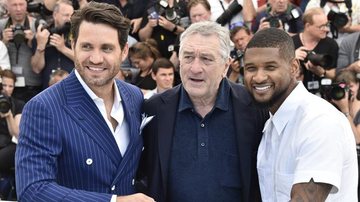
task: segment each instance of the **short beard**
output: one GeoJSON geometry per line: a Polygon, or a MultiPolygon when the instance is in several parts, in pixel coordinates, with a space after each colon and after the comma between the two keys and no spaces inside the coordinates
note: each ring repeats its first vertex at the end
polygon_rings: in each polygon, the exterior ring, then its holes
{"type": "Polygon", "coordinates": [[[265,109],[269,110],[271,108],[275,106],[275,104],[282,104],[278,102],[283,99],[285,100],[284,97],[286,94],[288,89],[286,87],[285,89],[281,89],[281,91],[275,92],[268,101],[262,102],[258,102],[253,95],[252,93],[251,96],[254,102],[255,106],[261,108],[261,109],[265,109]]]}

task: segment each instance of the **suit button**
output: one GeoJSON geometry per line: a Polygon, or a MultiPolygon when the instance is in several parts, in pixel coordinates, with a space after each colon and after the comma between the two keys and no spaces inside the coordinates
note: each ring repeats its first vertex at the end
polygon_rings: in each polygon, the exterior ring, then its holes
{"type": "Polygon", "coordinates": [[[135,183],[135,179],[132,179],[132,184],[134,187],[135,183]]]}
{"type": "Polygon", "coordinates": [[[87,166],[88,165],[91,165],[93,162],[94,161],[90,158],[89,157],[86,161],[87,166]]]}
{"type": "Polygon", "coordinates": [[[114,184],[111,188],[112,192],[113,191],[115,190],[115,186],[114,184]]]}
{"type": "Polygon", "coordinates": [[[144,147],[142,147],[142,152],[144,149],[144,147]]]}

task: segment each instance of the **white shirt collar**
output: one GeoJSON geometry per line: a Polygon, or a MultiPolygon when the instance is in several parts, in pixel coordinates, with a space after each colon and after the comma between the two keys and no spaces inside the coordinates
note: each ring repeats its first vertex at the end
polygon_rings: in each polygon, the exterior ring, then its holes
{"type": "Polygon", "coordinates": [[[284,101],[274,115],[269,117],[272,119],[272,120],[278,135],[281,135],[283,131],[289,120],[291,120],[295,115],[296,117],[296,111],[298,107],[299,102],[298,101],[299,97],[303,97],[304,95],[307,91],[302,82],[298,82],[297,85],[290,94],[284,101]]]}
{"type": "MultiPolygon", "coordinates": [[[[82,78],[76,69],[75,70],[75,74],[80,83],[90,97],[91,99],[95,101],[95,100],[100,99],[88,86],[82,78]]],[[[121,96],[120,96],[118,88],[116,84],[113,86],[115,86],[114,103],[114,107],[118,107],[121,101],[121,96]]]]}

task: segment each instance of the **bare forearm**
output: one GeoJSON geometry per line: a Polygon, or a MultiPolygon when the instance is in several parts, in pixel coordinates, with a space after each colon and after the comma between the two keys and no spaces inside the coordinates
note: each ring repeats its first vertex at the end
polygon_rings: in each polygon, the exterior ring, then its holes
{"type": "Polygon", "coordinates": [[[145,27],[139,30],[139,37],[141,41],[145,41],[145,40],[150,38],[152,34],[153,30],[153,29],[148,23],[145,27]]]}
{"type": "Polygon", "coordinates": [[[74,51],[71,49],[65,46],[66,47],[62,50],[60,52],[70,59],[74,61],[74,51]]]}
{"type": "Polygon", "coordinates": [[[291,202],[311,202],[309,201],[316,202],[321,202],[325,201],[331,190],[332,186],[333,185],[322,183],[315,183],[312,178],[309,183],[300,183],[293,185],[291,192],[291,202]]]}
{"type": "Polygon", "coordinates": [[[243,14],[243,18],[245,22],[251,22],[256,16],[256,11],[254,6],[252,0],[244,0],[243,5],[243,11],[242,9],[243,14]]]}
{"type": "MultiPolygon", "coordinates": [[[[8,127],[9,132],[11,136],[16,136],[14,137],[18,138],[19,132],[19,124],[17,122],[15,116],[14,118],[12,114],[10,115],[12,116],[8,116],[6,119],[8,127]]],[[[19,116],[21,115],[16,115],[19,116]]]]}
{"type": "Polygon", "coordinates": [[[40,49],[38,50],[37,50],[35,54],[31,57],[31,63],[32,69],[36,74],[37,72],[37,74],[41,72],[45,66],[45,51],[38,51],[42,49],[40,49]]]}

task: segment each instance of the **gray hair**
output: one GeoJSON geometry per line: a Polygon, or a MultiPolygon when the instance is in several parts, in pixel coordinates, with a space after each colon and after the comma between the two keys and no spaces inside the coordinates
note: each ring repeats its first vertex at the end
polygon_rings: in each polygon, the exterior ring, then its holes
{"type": "Polygon", "coordinates": [[[184,39],[191,35],[195,34],[199,34],[203,36],[209,36],[214,35],[218,37],[219,39],[220,44],[220,48],[219,52],[224,61],[229,58],[229,56],[231,48],[230,42],[229,31],[228,29],[215,22],[211,21],[201,21],[203,22],[199,22],[191,24],[181,35],[180,40],[180,47],[179,51],[181,54],[182,50],[183,44],[184,39]]]}

